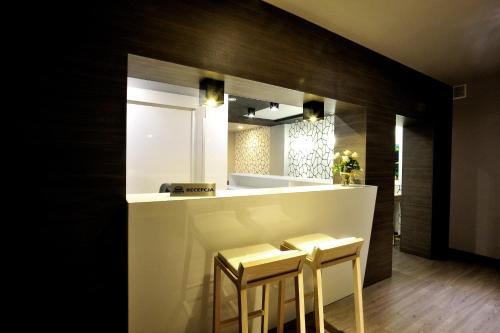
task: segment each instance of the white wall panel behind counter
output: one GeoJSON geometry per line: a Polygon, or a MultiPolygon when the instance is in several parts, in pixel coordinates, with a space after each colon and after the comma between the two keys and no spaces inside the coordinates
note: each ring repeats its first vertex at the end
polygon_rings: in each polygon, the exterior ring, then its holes
{"type": "Polygon", "coordinates": [[[190,182],[191,158],[191,111],[169,109],[157,107],[138,105],[127,103],[127,174],[126,193],[151,193],[158,192],[161,183],[170,182],[190,182]]]}

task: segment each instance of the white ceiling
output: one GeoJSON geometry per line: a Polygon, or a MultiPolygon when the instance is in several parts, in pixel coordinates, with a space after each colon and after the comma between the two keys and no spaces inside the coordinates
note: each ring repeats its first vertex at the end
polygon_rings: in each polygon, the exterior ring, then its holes
{"type": "Polygon", "coordinates": [[[500,0],[359,0],[355,1],[337,0],[263,0],[269,3],[305,19],[430,76],[449,84],[461,83],[478,77],[500,72],[500,0]]]}
{"type": "Polygon", "coordinates": [[[256,117],[264,119],[276,120],[292,116],[298,115],[303,113],[303,107],[292,106],[283,104],[279,104],[279,109],[272,112],[270,108],[266,108],[256,111],[256,117]]]}

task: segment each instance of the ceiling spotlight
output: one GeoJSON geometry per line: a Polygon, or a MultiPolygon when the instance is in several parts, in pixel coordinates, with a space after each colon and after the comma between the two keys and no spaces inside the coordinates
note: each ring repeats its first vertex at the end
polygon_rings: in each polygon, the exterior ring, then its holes
{"type": "Polygon", "coordinates": [[[237,100],[237,98],[235,97],[229,97],[228,100],[229,102],[233,102],[237,100]]]}
{"type": "Polygon", "coordinates": [[[215,107],[224,104],[224,81],[216,80],[208,78],[205,78],[200,81],[199,86],[199,104],[204,106],[215,107]]]}
{"type": "Polygon", "coordinates": [[[279,109],[279,103],[271,102],[270,103],[270,110],[273,111],[278,111],[279,109]]]}
{"type": "Polygon", "coordinates": [[[247,113],[247,115],[246,116],[250,118],[254,118],[255,116],[255,108],[248,108],[247,113]]]}
{"type": "Polygon", "coordinates": [[[303,119],[309,121],[314,122],[318,120],[320,120],[324,118],[324,103],[319,101],[311,101],[303,104],[303,119]]]}

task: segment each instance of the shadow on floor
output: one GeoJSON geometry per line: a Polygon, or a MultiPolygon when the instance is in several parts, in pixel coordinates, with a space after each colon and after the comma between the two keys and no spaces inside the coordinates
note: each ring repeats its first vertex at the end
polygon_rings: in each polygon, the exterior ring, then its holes
{"type": "MultiPolygon", "coordinates": [[[[309,332],[315,332],[314,312],[313,312],[306,315],[306,331],[309,332]]],[[[295,333],[296,331],[296,326],[295,319],[291,321],[286,323],[285,326],[284,332],[287,333],[295,333]]],[[[325,321],[324,323],[325,327],[325,331],[329,332],[330,333],[344,333],[344,331],[337,330],[334,326],[329,323],[325,321]]],[[[271,333],[275,333],[278,331],[275,329],[273,329],[268,332],[271,333]]]]}

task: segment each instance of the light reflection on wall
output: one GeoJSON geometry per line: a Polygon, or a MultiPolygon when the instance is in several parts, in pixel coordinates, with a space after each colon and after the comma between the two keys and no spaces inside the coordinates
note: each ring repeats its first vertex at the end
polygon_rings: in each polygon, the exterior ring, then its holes
{"type": "Polygon", "coordinates": [[[299,137],[291,139],[290,148],[293,151],[299,152],[301,154],[309,154],[313,149],[313,142],[311,137],[299,136],[299,137]]]}
{"type": "Polygon", "coordinates": [[[288,134],[288,140],[289,144],[288,151],[288,175],[296,177],[328,179],[332,179],[332,170],[335,141],[334,130],[334,116],[328,116],[323,120],[315,122],[300,122],[289,125],[288,134]]]}

